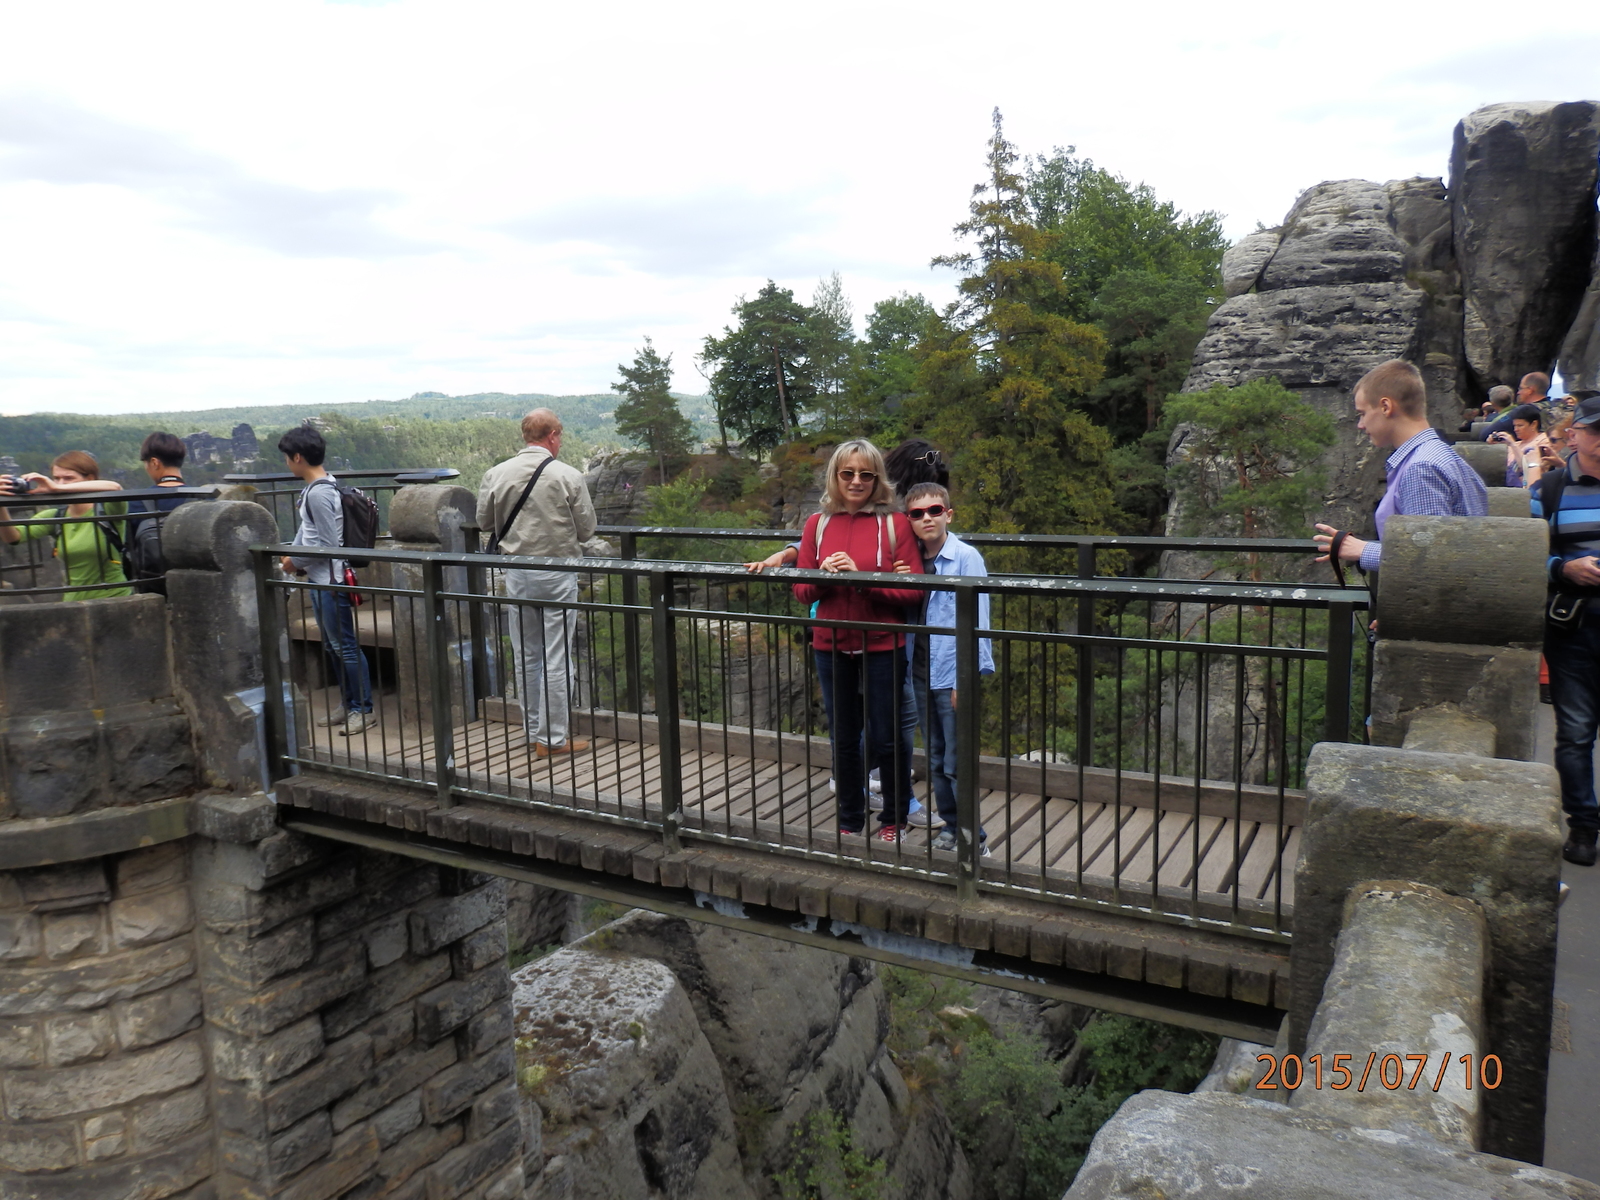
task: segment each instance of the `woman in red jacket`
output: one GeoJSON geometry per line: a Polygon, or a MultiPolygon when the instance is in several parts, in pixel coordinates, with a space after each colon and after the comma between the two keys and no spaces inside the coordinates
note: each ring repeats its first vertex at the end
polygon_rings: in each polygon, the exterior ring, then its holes
{"type": "MultiPolygon", "coordinates": [[[[862,756],[863,736],[872,765],[879,769],[883,785],[878,838],[896,843],[904,830],[910,791],[910,759],[896,751],[905,666],[903,632],[814,627],[812,633],[818,674],[830,729],[840,834],[859,834],[865,826],[867,769],[862,756]]],[[[871,442],[858,440],[842,443],[829,459],[821,514],[809,518],[801,538],[797,567],[828,572],[893,572],[897,566],[919,573],[923,570],[919,545],[906,517],[894,511],[882,454],[871,442]]],[[[858,583],[823,584],[799,583],[793,590],[803,605],[817,604],[816,616],[823,619],[904,624],[906,608],[922,603],[922,591],[858,583]]]]}

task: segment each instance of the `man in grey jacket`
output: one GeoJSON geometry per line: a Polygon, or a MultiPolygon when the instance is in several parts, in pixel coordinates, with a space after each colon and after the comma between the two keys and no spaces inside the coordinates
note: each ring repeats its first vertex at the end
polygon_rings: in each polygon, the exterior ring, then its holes
{"type": "MultiPolygon", "coordinates": [[[[349,591],[316,589],[308,592],[325,650],[340,686],[341,704],[316,722],[323,727],[338,726],[343,736],[358,735],[375,725],[368,666],[358,641],[349,591]]],[[[307,484],[296,501],[297,521],[294,545],[342,547],[344,524],[340,494],[334,477],[323,467],[327,447],[319,430],[304,424],[285,433],[277,445],[290,471],[307,484]]],[[[326,585],[343,582],[346,563],[341,559],[283,557],[282,564],[286,574],[305,575],[310,583],[326,585]]]]}
{"type": "MultiPolygon", "coordinates": [[[[539,408],[526,415],[520,424],[525,448],[514,457],[491,468],[483,477],[477,503],[478,527],[498,538],[500,550],[507,555],[565,558],[580,557],[581,544],[595,535],[596,515],[582,474],[558,460],[562,434],[561,420],[551,409],[539,408]]],[[[573,677],[572,644],[577,624],[578,582],[573,571],[509,568],[503,573],[508,597],[539,603],[511,605],[510,618],[518,696],[522,703],[527,736],[539,757],[576,753],[588,749],[589,742],[568,737],[573,677]]]]}

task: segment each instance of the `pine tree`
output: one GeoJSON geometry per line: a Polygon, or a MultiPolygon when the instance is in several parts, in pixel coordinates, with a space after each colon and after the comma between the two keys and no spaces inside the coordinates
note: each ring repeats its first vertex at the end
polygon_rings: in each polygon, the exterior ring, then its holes
{"type": "Polygon", "coordinates": [[[1101,379],[1105,340],[1097,329],[1057,314],[1065,302],[1066,285],[1061,268],[1046,257],[1047,238],[1032,221],[1014,147],[1005,139],[1000,112],[995,110],[988,157],[988,179],[974,188],[970,217],[955,232],[975,243],[973,251],[942,256],[933,262],[967,272],[959,286],[960,298],[932,323],[922,348],[913,416],[928,437],[949,450],[963,528],[995,532],[1054,533],[1112,531],[1116,517],[1108,468],[1112,439],[1082,411],[1084,399],[1101,379]]]}
{"type": "Polygon", "coordinates": [[[747,446],[758,454],[792,439],[801,415],[812,405],[816,392],[811,354],[813,309],[794,300],[793,293],[769,280],[753,300],[741,300],[732,308],[739,324],[705,340],[701,361],[706,367],[720,426],[740,434],[747,446]]]}
{"type": "Polygon", "coordinates": [[[809,352],[818,404],[822,411],[825,424],[831,428],[852,431],[855,414],[849,410],[848,388],[857,356],[857,344],[854,333],[852,307],[844,292],[840,273],[836,271],[819,282],[813,294],[811,306],[809,352]]]}
{"type": "Polygon", "coordinates": [[[688,453],[693,432],[693,425],[681,412],[671,393],[671,355],[661,359],[647,335],[631,366],[619,364],[620,381],[610,386],[624,398],[617,406],[614,417],[619,435],[650,452],[658,461],[659,483],[667,480],[666,462],[668,458],[688,453]]]}

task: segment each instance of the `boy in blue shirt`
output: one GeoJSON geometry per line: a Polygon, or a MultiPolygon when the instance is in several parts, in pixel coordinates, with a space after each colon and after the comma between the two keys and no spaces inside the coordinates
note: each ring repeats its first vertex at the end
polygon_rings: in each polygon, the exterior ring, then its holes
{"type": "MultiPolygon", "coordinates": [[[[955,637],[946,635],[926,635],[927,647],[914,646],[915,689],[928,758],[930,779],[938,816],[944,827],[931,843],[936,850],[956,850],[957,809],[954,789],[957,766],[956,718],[957,703],[955,637]]],[[[953,511],[947,489],[932,482],[912,485],[905,500],[912,528],[921,542],[924,561],[930,573],[959,576],[987,576],[982,553],[948,531],[953,511]]],[[[946,591],[929,592],[924,625],[953,627],[955,623],[955,593],[946,591]]],[[[979,640],[979,674],[992,675],[995,669],[990,639],[979,640]]],[[[990,602],[988,594],[979,594],[978,627],[989,628],[990,602]]],[[[980,842],[987,838],[980,827],[980,842]]],[[[982,855],[991,853],[984,843],[982,855]]]]}

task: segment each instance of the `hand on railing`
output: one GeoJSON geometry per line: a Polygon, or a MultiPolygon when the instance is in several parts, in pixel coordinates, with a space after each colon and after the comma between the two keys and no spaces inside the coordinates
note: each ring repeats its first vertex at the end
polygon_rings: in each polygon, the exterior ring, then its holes
{"type": "Polygon", "coordinates": [[[791,566],[798,558],[798,551],[792,546],[786,546],[763,560],[743,563],[745,569],[752,574],[759,574],[768,568],[791,566]]]}

